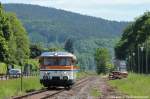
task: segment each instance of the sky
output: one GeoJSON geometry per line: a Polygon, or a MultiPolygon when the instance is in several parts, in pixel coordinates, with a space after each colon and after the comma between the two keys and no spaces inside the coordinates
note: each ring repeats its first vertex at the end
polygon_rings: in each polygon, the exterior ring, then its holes
{"type": "Polygon", "coordinates": [[[0,0],[3,3],[19,3],[32,4],[39,5],[43,6],[56,8],[78,13],[82,14],[87,15],[98,17],[110,20],[123,21],[132,21],[137,17],[143,14],[144,12],[149,11],[150,11],[150,0],[0,0]]]}

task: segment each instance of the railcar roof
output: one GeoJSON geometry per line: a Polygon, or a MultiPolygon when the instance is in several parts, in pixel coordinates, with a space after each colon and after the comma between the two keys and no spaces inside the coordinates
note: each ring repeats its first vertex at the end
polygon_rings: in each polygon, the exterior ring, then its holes
{"type": "Polygon", "coordinates": [[[73,57],[71,58],[76,59],[76,56],[68,52],[43,52],[40,57],[73,57]]]}

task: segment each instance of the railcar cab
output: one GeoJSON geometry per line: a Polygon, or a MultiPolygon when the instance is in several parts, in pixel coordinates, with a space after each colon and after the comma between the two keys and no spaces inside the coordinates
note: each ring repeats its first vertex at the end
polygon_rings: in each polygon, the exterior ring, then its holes
{"type": "Polygon", "coordinates": [[[71,57],[44,57],[40,59],[40,68],[43,69],[48,69],[52,67],[53,66],[73,66],[75,64],[75,60],[71,57]]]}
{"type": "Polygon", "coordinates": [[[41,54],[40,59],[40,81],[43,85],[47,87],[56,86],[69,86],[73,85],[76,79],[76,72],[78,69],[78,67],[73,65],[76,63],[76,56],[73,55],[73,54],[66,52],[45,52],[41,54]]]}

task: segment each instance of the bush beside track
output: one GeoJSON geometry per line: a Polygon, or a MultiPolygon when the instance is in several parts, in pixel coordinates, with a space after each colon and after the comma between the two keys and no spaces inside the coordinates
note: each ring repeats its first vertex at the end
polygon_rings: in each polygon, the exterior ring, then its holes
{"type": "Polygon", "coordinates": [[[136,97],[140,96],[141,98],[141,96],[150,98],[150,75],[138,74],[129,73],[129,74],[128,78],[119,80],[113,80],[109,81],[109,84],[115,88],[116,88],[122,93],[126,94],[130,96],[136,97]]]}

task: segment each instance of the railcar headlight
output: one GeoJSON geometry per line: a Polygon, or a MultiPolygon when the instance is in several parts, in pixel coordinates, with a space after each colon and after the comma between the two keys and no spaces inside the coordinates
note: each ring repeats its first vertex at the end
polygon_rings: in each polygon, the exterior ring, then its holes
{"type": "Polygon", "coordinates": [[[45,72],[44,75],[50,75],[50,72],[45,72]]]}
{"type": "Polygon", "coordinates": [[[45,72],[44,75],[47,76],[48,74],[48,72],[45,72]]]}
{"type": "Polygon", "coordinates": [[[68,80],[68,77],[67,76],[63,76],[63,80],[68,80]]]}
{"type": "Polygon", "coordinates": [[[67,74],[67,72],[64,72],[64,74],[67,74]]]}

